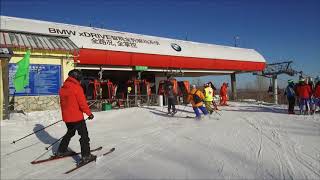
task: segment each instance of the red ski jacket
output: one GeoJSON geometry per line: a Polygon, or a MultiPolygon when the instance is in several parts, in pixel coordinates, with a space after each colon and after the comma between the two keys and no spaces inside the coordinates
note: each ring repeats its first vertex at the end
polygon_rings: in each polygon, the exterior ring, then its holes
{"type": "Polygon", "coordinates": [[[79,81],[71,77],[68,77],[61,88],[59,92],[61,109],[62,114],[62,118],[64,122],[78,122],[83,120],[84,119],[83,112],[87,114],[89,116],[92,114],[87,103],[84,93],[79,81]]]}
{"type": "Polygon", "coordinates": [[[303,85],[298,85],[297,90],[299,98],[310,98],[310,96],[312,92],[310,86],[306,84],[301,84],[303,85]]]}
{"type": "Polygon", "coordinates": [[[316,98],[320,98],[320,83],[318,86],[317,84],[315,90],[314,95],[316,98]]]}

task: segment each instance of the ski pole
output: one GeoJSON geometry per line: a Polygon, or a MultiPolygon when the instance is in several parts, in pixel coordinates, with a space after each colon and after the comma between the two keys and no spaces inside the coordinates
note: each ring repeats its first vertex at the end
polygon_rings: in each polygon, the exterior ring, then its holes
{"type": "Polygon", "coordinates": [[[50,147],[51,147],[63,138],[65,135],[63,136],[51,144],[51,145],[47,147],[45,147],[45,150],[49,150],[50,147]]]}
{"type": "MultiPolygon", "coordinates": [[[[45,147],[45,150],[47,150],[59,141],[63,138],[66,134],[64,135],[60,138],[47,147],[45,147]]],[[[79,125],[78,123],[72,130],[72,131],[76,129],[78,125],[79,127],[79,125]]],[[[86,118],[84,121],[88,120],[90,118],[86,118]]]]}
{"type": "Polygon", "coordinates": [[[214,110],[216,114],[217,113],[220,117],[222,115],[216,110],[214,110]]]}
{"type": "Polygon", "coordinates": [[[15,140],[10,144],[14,144],[19,141],[31,135],[43,130],[46,129],[46,128],[51,126],[63,120],[58,120],[60,121],[54,122],[54,123],[47,126],[34,132],[27,135],[17,140],[15,140]]]}

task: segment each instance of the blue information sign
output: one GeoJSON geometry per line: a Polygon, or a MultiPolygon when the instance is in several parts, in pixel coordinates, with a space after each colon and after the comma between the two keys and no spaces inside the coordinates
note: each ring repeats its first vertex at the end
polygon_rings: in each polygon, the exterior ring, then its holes
{"type": "MultiPolygon", "coordinates": [[[[52,95],[57,95],[60,87],[61,85],[61,67],[60,65],[56,65],[34,64],[30,64],[29,82],[29,86],[26,87],[24,91],[20,92],[16,92],[15,95],[24,96],[31,96],[52,95]]],[[[14,94],[15,90],[13,82],[15,74],[17,69],[17,65],[15,64],[9,64],[9,91],[10,95],[14,94]]]]}

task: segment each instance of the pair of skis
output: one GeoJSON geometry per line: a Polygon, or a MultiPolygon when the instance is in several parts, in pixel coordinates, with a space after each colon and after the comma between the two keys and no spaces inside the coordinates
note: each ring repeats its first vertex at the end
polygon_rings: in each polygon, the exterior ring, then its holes
{"type": "MultiPolygon", "coordinates": [[[[46,162],[52,161],[69,157],[74,156],[81,154],[81,152],[76,152],[67,156],[51,156],[50,158],[39,160],[35,160],[30,163],[32,164],[38,164],[46,162]]],[[[65,172],[65,174],[71,173],[72,172],[90,163],[91,162],[95,161],[99,158],[109,154],[116,150],[114,149],[116,148],[111,148],[111,149],[95,159],[93,159],[90,161],[84,163],[78,164],[73,168],[65,172]]],[[[102,149],[101,145],[100,147],[90,150],[90,152],[93,152],[98,151],[102,149]]]]}

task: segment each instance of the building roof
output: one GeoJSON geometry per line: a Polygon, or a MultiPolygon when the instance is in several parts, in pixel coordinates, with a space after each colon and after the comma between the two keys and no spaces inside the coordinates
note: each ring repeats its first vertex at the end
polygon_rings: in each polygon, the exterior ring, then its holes
{"type": "Polygon", "coordinates": [[[58,23],[5,16],[0,16],[1,24],[0,28],[4,31],[31,33],[41,34],[45,36],[50,35],[62,37],[68,36],[71,41],[81,50],[77,60],[82,64],[114,65],[117,66],[148,66],[158,68],[171,68],[194,69],[221,70],[248,71],[260,71],[264,69],[266,62],[262,55],[253,49],[249,49],[234,47],[200,43],[145,35],[110,30],[97,28],[58,23]]]}
{"type": "Polygon", "coordinates": [[[64,37],[45,35],[34,34],[28,33],[16,32],[12,32],[8,31],[6,32],[0,31],[0,47],[11,48],[29,48],[39,50],[44,50],[65,51],[72,51],[78,49],[78,48],[68,37],[64,37]]]}

